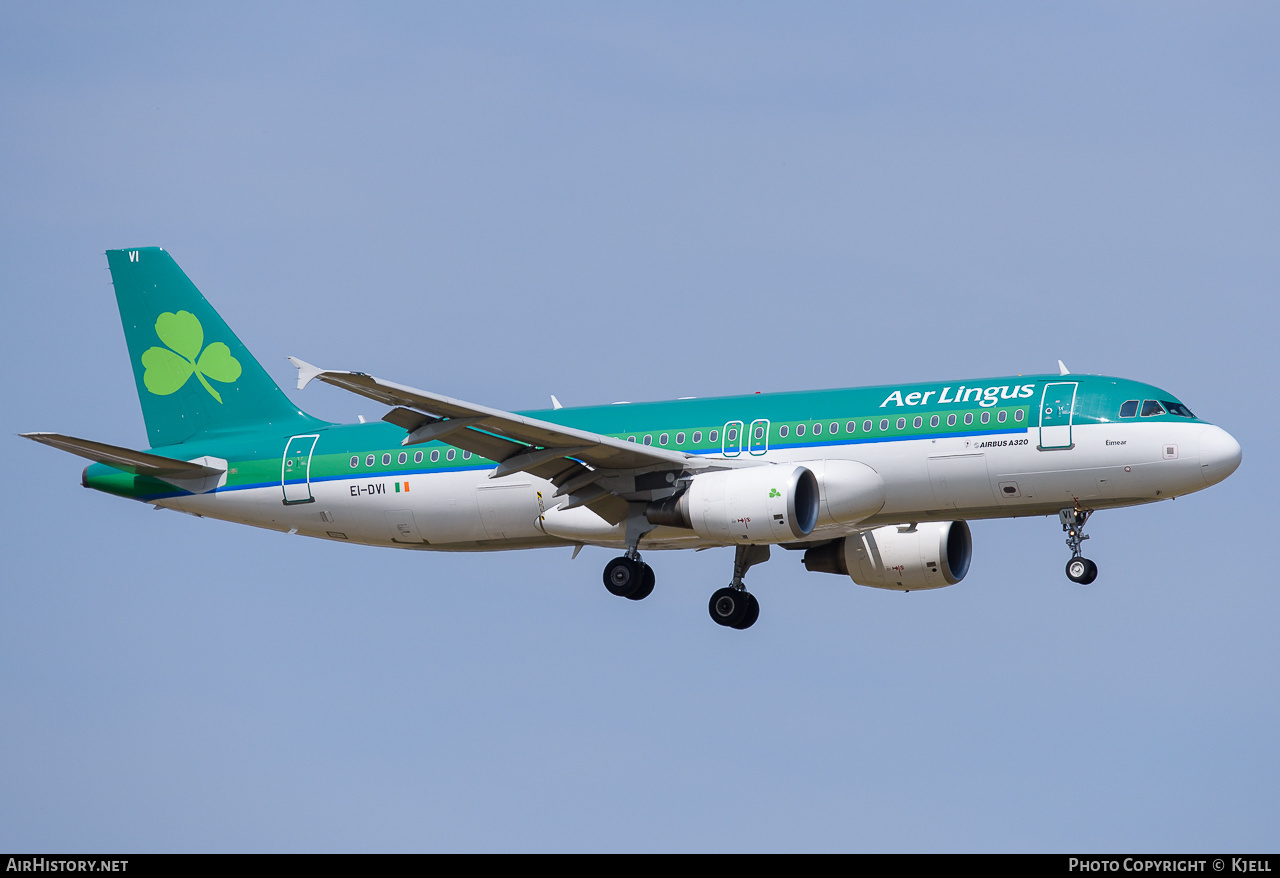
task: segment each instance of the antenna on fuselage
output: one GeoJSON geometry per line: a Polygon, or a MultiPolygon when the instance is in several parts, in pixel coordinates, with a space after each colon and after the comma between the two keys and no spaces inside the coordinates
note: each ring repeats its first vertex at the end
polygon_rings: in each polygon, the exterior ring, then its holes
{"type": "Polygon", "coordinates": [[[1061,359],[1056,362],[1058,362],[1059,372],[1060,376],[1064,376],[1070,374],[1068,369],[1061,359]]]}

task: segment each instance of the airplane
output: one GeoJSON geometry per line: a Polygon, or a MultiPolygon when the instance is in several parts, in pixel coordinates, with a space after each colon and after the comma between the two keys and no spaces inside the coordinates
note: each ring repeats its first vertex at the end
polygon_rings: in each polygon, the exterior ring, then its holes
{"type": "Polygon", "coordinates": [[[617,597],[639,601],[653,592],[656,576],[640,551],[734,547],[732,580],[711,595],[708,612],[718,625],[741,630],[755,624],[761,608],[742,580],[750,568],[769,559],[772,546],[798,551],[806,570],[846,576],[858,585],[905,591],[943,587],[963,581],[974,553],[968,520],[1056,515],[1067,537],[1067,578],[1084,586],[1096,580],[1098,566],[1082,554],[1085,524],[1094,511],[1155,502],[1202,490],[1227,478],[1241,464],[1241,446],[1226,430],[1199,419],[1175,396],[1148,383],[1069,372],[1059,360],[1059,374],[590,406],[511,413],[351,371],[325,370],[294,357],[300,391],[316,379],[388,406],[380,422],[339,424],[312,417],[290,401],[165,250],[153,247],[106,251],[150,446],[145,452],[51,432],[21,435],[91,460],[81,476],[85,487],[163,508],[316,538],[404,549],[478,551],[595,546],[623,551],[603,568],[604,586],[617,597]]]}

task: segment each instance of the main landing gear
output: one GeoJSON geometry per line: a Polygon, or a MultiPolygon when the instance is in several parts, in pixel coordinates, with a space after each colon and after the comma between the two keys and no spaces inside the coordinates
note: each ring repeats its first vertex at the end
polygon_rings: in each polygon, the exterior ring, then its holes
{"type": "Polygon", "coordinates": [[[638,602],[653,592],[656,578],[652,569],[642,561],[638,548],[639,541],[653,526],[637,511],[640,507],[634,504],[626,522],[627,549],[624,555],[614,559],[607,564],[603,573],[603,583],[611,594],[638,602]]]}
{"type": "Polygon", "coordinates": [[[1059,515],[1063,530],[1067,535],[1066,543],[1073,553],[1066,566],[1066,575],[1072,581],[1082,585],[1089,585],[1095,580],[1098,574],[1097,564],[1081,555],[1082,542],[1090,538],[1082,532],[1084,527],[1093,510],[1074,508],[1061,509],[1059,515]]]}
{"type": "Polygon", "coordinates": [[[746,590],[742,578],[750,567],[768,560],[770,553],[769,545],[736,546],[733,579],[729,586],[715,591],[711,597],[708,608],[710,616],[717,624],[741,630],[751,627],[758,618],[760,609],[757,599],[746,590]]]}
{"type": "MultiPolygon", "coordinates": [[[[720,625],[741,630],[751,627],[758,619],[760,608],[757,598],[745,590],[743,578],[750,567],[768,560],[770,553],[769,546],[736,546],[733,579],[729,585],[714,592],[709,602],[708,611],[713,621],[720,625]]],[[[652,568],[642,561],[637,550],[633,548],[608,563],[603,572],[604,585],[611,594],[633,600],[642,600],[654,590],[655,578],[652,568]]]]}
{"type": "Polygon", "coordinates": [[[633,600],[641,600],[651,594],[654,588],[656,577],[651,567],[642,561],[638,552],[633,549],[609,562],[604,569],[603,577],[604,585],[611,594],[633,600]]]}

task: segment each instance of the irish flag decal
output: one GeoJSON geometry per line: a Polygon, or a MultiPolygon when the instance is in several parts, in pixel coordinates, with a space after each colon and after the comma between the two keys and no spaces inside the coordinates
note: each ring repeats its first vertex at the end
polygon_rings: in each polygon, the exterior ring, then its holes
{"type": "Polygon", "coordinates": [[[395,482],[395,489],[396,493],[404,492],[408,493],[410,488],[408,481],[404,482],[395,482]]]}

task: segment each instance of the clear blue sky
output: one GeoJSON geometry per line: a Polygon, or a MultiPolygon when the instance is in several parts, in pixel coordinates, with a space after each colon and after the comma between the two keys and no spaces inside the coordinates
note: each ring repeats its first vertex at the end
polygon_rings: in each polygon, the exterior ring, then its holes
{"type": "MultiPolygon", "coordinates": [[[[1280,659],[1274,509],[1280,205],[1280,17],[1275,4],[1071,3],[1053,4],[565,4],[341,5],[7,4],[0,34],[0,232],[6,486],[0,620],[0,849],[60,851],[275,850],[802,850],[1261,851],[1280,842],[1280,659]],[[1245,463],[1224,485],[1173,502],[1095,515],[1087,548],[1103,572],[1091,589],[1065,580],[1066,548],[1054,519],[975,523],[976,560],[963,584],[932,593],[890,594],[803,570],[795,553],[780,553],[748,577],[763,614],[748,633],[716,628],[705,601],[730,575],[731,551],[654,555],[658,589],[641,604],[611,598],[599,582],[606,549],[455,556],[327,544],[164,512],[80,489],[78,460],[15,437],[18,431],[55,430],[135,447],[146,442],[102,251],[141,244],[166,247],[276,378],[293,392],[289,354],[509,409],[604,402],[1052,371],[1056,365],[1158,383],[1240,439],[1245,463]]],[[[314,414],[348,421],[383,409],[329,387],[293,395],[314,414]]]]}

